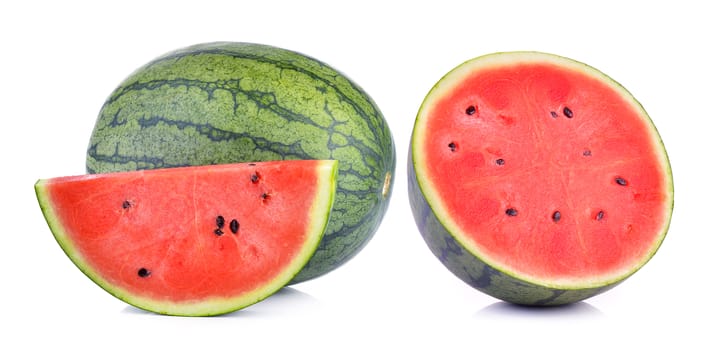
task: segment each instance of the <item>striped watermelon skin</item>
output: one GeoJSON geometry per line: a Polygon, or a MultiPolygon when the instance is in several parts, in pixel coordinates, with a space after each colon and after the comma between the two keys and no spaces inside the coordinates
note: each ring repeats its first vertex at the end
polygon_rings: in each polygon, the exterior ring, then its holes
{"type": "Polygon", "coordinates": [[[86,164],[88,173],[110,172],[197,165],[294,159],[337,159],[339,163],[337,190],[328,228],[315,254],[291,283],[312,279],[333,270],[355,256],[374,235],[386,212],[393,186],[396,158],[393,138],[383,115],[371,97],[341,72],[314,58],[285,49],[254,43],[214,42],[191,46],[167,53],[136,70],[115,89],[101,108],[88,145],[86,164]]]}

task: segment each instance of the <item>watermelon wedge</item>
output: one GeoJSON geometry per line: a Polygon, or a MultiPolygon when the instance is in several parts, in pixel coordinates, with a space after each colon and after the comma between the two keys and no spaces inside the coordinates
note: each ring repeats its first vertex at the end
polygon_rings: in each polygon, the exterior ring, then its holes
{"type": "Polygon", "coordinates": [[[222,314],[237,310],[264,299],[288,283],[312,256],[325,230],[334,198],[337,169],[336,160],[295,160],[283,161],[186,167],[63,177],[39,180],[35,188],[40,207],[57,242],[79,269],[106,291],[131,305],[160,314],[197,316],[222,314]]]}
{"type": "Polygon", "coordinates": [[[418,227],[431,250],[454,274],[477,289],[503,300],[525,305],[556,305],[580,301],[613,287],[642,267],[657,251],[667,232],[673,208],[673,181],[667,154],[656,128],[639,102],[623,87],[601,72],[583,63],[559,56],[537,52],[508,52],[482,56],[463,63],[444,76],[431,90],[420,107],[412,135],[408,166],[410,202],[418,227]]]}

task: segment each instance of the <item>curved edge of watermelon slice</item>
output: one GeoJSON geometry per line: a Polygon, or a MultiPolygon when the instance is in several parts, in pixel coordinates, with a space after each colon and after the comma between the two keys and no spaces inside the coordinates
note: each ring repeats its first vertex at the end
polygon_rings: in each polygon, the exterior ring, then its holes
{"type": "MultiPolygon", "coordinates": [[[[338,160],[321,160],[309,161],[298,161],[259,162],[255,164],[295,162],[315,163],[318,180],[313,202],[308,211],[310,219],[304,242],[294,257],[274,278],[263,283],[257,288],[233,297],[210,297],[203,300],[178,303],[140,296],[116,286],[100,275],[86,260],[69,237],[67,228],[61,223],[54,209],[53,201],[48,190],[50,184],[56,180],[69,180],[107,176],[122,176],[126,172],[116,173],[69,176],[59,178],[41,179],[35,183],[35,191],[41,210],[54,237],[64,252],[77,268],[96,284],[113,296],[131,305],[147,311],[165,315],[182,316],[212,316],[224,314],[242,309],[265,299],[284,287],[305,265],[314,253],[323,236],[329,220],[330,211],[334,201],[337,180],[338,160]]],[[[224,164],[220,165],[198,166],[139,171],[173,172],[178,169],[195,168],[232,167],[242,164],[224,164]]],[[[247,165],[256,163],[243,163],[247,165]]]]}
{"type": "Polygon", "coordinates": [[[674,187],[672,170],[664,144],[655,125],[639,101],[622,85],[601,71],[584,63],[566,57],[535,51],[512,51],[483,55],[464,62],[447,73],[429,91],[419,109],[412,133],[408,157],[408,181],[409,201],[418,229],[432,252],[453,274],[474,288],[502,300],[523,305],[560,305],[578,302],[613,288],[643,267],[655,254],[660,247],[669,229],[674,205],[674,187]],[[433,185],[420,174],[422,167],[419,153],[425,140],[422,136],[425,123],[421,121],[438,99],[445,95],[456,83],[481,66],[490,66],[500,64],[509,64],[512,60],[519,62],[535,62],[548,61],[599,79],[627,99],[649,127],[650,139],[664,169],[667,193],[664,221],[656,240],[640,261],[626,269],[613,274],[586,281],[549,281],[514,271],[494,261],[484,254],[454,221],[442,204],[442,200],[433,189],[433,185]]]}

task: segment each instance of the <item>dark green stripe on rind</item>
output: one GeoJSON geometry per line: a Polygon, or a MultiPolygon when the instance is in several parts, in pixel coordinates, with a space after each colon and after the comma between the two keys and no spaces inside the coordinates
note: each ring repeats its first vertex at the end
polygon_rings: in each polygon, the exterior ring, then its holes
{"type": "Polygon", "coordinates": [[[563,305],[580,301],[601,293],[614,287],[619,282],[601,287],[577,289],[559,289],[535,284],[497,270],[468,251],[446,228],[432,210],[421,190],[416,175],[411,153],[408,160],[408,182],[409,202],[419,230],[428,246],[436,257],[456,276],[471,286],[489,295],[508,302],[524,305],[543,306],[563,305]]]}
{"type": "Polygon", "coordinates": [[[321,62],[298,53],[264,45],[240,43],[212,43],[193,46],[167,54],[142,67],[126,79],[110,96],[101,110],[88,147],[87,169],[90,173],[193,165],[287,159],[336,159],[340,161],[336,197],[327,231],[315,255],[293,282],[300,282],[329,272],[357,254],[377,230],[387,208],[392,188],[384,189],[386,175],[394,180],[395,154],[392,136],[384,118],[372,99],[358,86],[338,71],[321,62]]]}

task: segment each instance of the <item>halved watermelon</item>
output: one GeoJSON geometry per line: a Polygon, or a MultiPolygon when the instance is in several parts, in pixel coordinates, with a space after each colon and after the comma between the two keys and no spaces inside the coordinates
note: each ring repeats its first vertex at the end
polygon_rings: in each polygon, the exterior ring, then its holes
{"type": "Polygon", "coordinates": [[[606,75],[588,65],[559,56],[536,52],[509,52],[481,56],[456,67],[434,86],[420,107],[412,136],[409,160],[409,184],[410,202],[419,228],[432,251],[453,273],[474,287],[500,299],[519,304],[547,305],[571,303],[590,297],[612,287],[642,267],[657,251],[668,229],[673,206],[673,181],[666,151],[658,133],[646,112],[630,93],[606,75]]]}
{"type": "Polygon", "coordinates": [[[214,315],[234,311],[266,298],[291,280],[312,255],[325,230],[334,198],[337,169],[337,160],[296,160],[269,162],[201,166],[62,177],[37,181],[35,188],[42,211],[58,243],[80,270],[106,291],[131,305],[157,313],[175,315],[214,315]]]}

